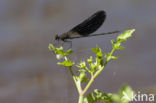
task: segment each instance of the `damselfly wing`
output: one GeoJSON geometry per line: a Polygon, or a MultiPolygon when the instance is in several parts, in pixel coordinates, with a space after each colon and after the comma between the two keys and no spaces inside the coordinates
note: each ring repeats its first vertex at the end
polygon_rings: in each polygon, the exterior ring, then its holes
{"type": "Polygon", "coordinates": [[[100,11],[99,11],[95,13],[87,19],[85,20],[81,23],[76,26],[69,31],[60,35],[56,35],[55,40],[59,40],[66,41],[68,39],[72,39],[84,37],[93,36],[101,35],[110,34],[118,32],[119,31],[109,32],[108,33],[96,34],[92,35],[90,34],[94,32],[102,25],[106,18],[106,12],[102,10],[100,11]]]}

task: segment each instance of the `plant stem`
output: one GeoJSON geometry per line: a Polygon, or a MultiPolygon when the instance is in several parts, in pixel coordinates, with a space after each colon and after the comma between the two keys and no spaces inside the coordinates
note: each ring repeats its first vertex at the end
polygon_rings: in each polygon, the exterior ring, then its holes
{"type": "Polygon", "coordinates": [[[84,96],[80,94],[79,96],[79,100],[78,103],[83,103],[84,96]]]}
{"type": "Polygon", "coordinates": [[[95,78],[94,77],[93,75],[90,80],[83,91],[82,94],[83,96],[85,94],[91,85],[95,78]]]}
{"type": "MultiPolygon", "coordinates": [[[[112,52],[111,50],[110,56],[112,56],[112,55],[116,49],[113,47],[112,52]]],[[[107,60],[107,62],[108,62],[108,61],[107,60]]]]}
{"type": "Polygon", "coordinates": [[[71,73],[75,84],[79,93],[80,94],[82,90],[81,86],[81,82],[79,81],[77,81],[76,77],[71,68],[72,67],[69,67],[70,73],[71,73]]]}
{"type": "Polygon", "coordinates": [[[100,69],[93,75],[88,83],[83,91],[82,95],[83,94],[84,95],[87,91],[97,76],[102,72],[104,68],[100,69]]]}

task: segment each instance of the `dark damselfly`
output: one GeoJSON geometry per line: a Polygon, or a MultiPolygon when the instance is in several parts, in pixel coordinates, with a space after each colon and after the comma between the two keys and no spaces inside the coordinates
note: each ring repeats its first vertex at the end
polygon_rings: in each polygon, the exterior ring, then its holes
{"type": "Polygon", "coordinates": [[[90,34],[94,32],[102,25],[106,18],[106,12],[102,10],[101,10],[99,11],[98,11],[91,16],[87,19],[85,20],[81,23],[76,26],[67,32],[60,35],[56,35],[55,38],[55,40],[59,41],[60,40],[66,42],[72,42],[67,40],[69,40],[79,38],[85,37],[96,36],[101,35],[112,34],[117,33],[120,31],[106,32],[108,33],[94,34],[90,34]]]}

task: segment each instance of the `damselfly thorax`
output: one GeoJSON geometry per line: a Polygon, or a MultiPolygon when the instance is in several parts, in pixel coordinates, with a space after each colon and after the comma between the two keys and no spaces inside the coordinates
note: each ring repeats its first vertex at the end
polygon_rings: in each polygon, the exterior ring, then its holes
{"type": "Polygon", "coordinates": [[[69,32],[64,33],[59,36],[60,35],[56,35],[55,38],[55,40],[61,40],[65,42],[66,42],[67,39],[70,39],[79,37],[83,37],[83,35],[81,35],[78,33],[73,31],[69,31],[69,32]]]}

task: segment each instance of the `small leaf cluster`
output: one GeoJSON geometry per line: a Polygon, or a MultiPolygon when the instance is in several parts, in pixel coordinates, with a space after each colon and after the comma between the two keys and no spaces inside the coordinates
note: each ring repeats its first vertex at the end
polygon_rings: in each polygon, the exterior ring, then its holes
{"type": "Polygon", "coordinates": [[[127,85],[123,85],[120,89],[118,93],[119,94],[111,93],[108,95],[112,98],[110,99],[118,103],[129,103],[132,99],[135,93],[133,89],[129,86],[127,85]]]}
{"type": "Polygon", "coordinates": [[[62,46],[59,48],[54,47],[52,44],[49,44],[49,50],[51,50],[56,56],[56,57],[58,60],[63,59],[64,61],[63,62],[59,62],[56,64],[61,65],[68,67],[69,67],[75,64],[75,63],[68,59],[67,56],[68,55],[72,53],[73,51],[70,49],[66,51],[64,51],[62,46]]]}
{"type": "Polygon", "coordinates": [[[132,98],[134,92],[131,87],[127,85],[123,85],[119,90],[119,92],[117,93],[103,93],[101,92],[97,89],[94,90],[93,93],[91,93],[87,94],[87,95],[84,99],[84,103],[95,103],[100,102],[111,103],[115,103],[113,102],[118,103],[128,103],[132,100],[133,96],[132,98]],[[128,96],[125,98],[123,97],[128,96]]]}
{"type": "Polygon", "coordinates": [[[133,33],[135,30],[136,29],[131,29],[133,30],[128,30],[118,36],[116,41],[112,40],[111,39],[112,46],[113,44],[113,48],[118,49],[124,49],[126,48],[121,46],[121,42],[125,41],[130,37],[131,37],[133,33]]]}
{"type": "Polygon", "coordinates": [[[115,40],[111,40],[113,50],[112,48],[112,51],[110,53],[106,53],[105,56],[107,57],[107,61],[108,61],[112,59],[118,59],[118,57],[114,56],[113,57],[113,53],[115,50],[124,49],[126,48],[122,46],[121,45],[123,41],[127,41],[127,39],[131,37],[135,30],[136,29],[131,29],[133,30],[128,30],[118,36],[116,42],[115,40]]]}
{"type": "Polygon", "coordinates": [[[100,90],[96,89],[92,92],[94,93],[91,93],[87,94],[87,95],[84,99],[84,103],[95,103],[99,102],[112,103],[113,102],[111,96],[112,95],[108,95],[110,94],[100,92],[100,90]]]}
{"type": "Polygon", "coordinates": [[[92,50],[96,55],[96,56],[94,59],[91,55],[89,59],[88,57],[86,61],[88,62],[82,61],[76,66],[81,69],[79,69],[81,75],[81,73],[82,71],[90,73],[92,77],[98,70],[100,70],[104,69],[104,64],[103,66],[104,60],[103,54],[101,50],[98,46],[96,48],[92,48],[92,50]],[[87,66],[88,64],[88,68],[87,66]]]}

